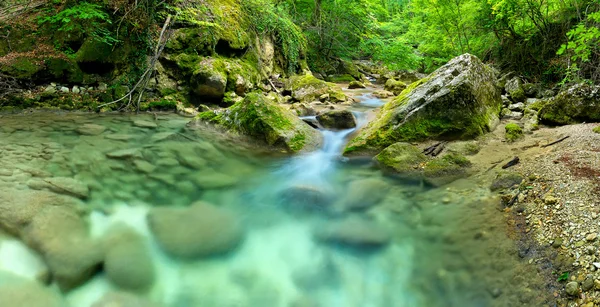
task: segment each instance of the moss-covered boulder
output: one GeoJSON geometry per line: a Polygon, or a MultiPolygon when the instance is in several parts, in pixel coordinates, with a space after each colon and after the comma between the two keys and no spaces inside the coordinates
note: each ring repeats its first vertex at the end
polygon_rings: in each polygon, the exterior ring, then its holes
{"type": "Polygon", "coordinates": [[[332,129],[348,129],[356,127],[356,119],[351,111],[345,110],[333,110],[324,112],[316,116],[317,120],[322,127],[332,129]]]}
{"type": "Polygon", "coordinates": [[[42,71],[44,67],[43,62],[38,59],[27,57],[19,57],[10,60],[5,63],[0,63],[0,72],[7,75],[23,80],[31,80],[38,72],[42,71]]]}
{"type": "Polygon", "coordinates": [[[348,89],[357,89],[366,88],[365,84],[359,81],[351,81],[348,86],[348,89]]]}
{"type": "Polygon", "coordinates": [[[345,150],[345,154],[373,154],[394,143],[401,141],[413,141],[438,138],[463,139],[473,138],[491,130],[497,124],[502,102],[499,91],[495,86],[495,72],[476,57],[469,54],[464,54],[454,59],[434,72],[429,76],[412,84],[397,97],[383,106],[377,115],[376,119],[369,123],[355,138],[350,141],[345,150]]]}
{"type": "Polygon", "coordinates": [[[525,91],[522,80],[518,77],[514,77],[506,82],[505,89],[512,101],[517,102],[524,102],[527,97],[526,96],[525,91]]]}
{"type": "Polygon", "coordinates": [[[591,130],[595,133],[600,134],[600,126],[598,126],[594,128],[591,130]]]}
{"type": "Polygon", "coordinates": [[[524,177],[520,174],[515,172],[509,171],[500,171],[497,175],[490,186],[490,191],[496,191],[510,188],[519,184],[523,181],[524,177]]]}
{"type": "Polygon", "coordinates": [[[388,79],[385,84],[384,87],[385,90],[391,92],[395,95],[399,95],[402,91],[406,89],[407,85],[403,82],[398,80],[392,79],[388,79]]]}
{"type": "Polygon", "coordinates": [[[203,98],[214,101],[221,101],[224,97],[227,85],[227,74],[224,68],[219,61],[211,58],[206,58],[199,63],[190,80],[193,92],[200,97],[203,98]]]}
{"type": "Polygon", "coordinates": [[[321,136],[318,132],[296,116],[290,111],[269,100],[263,95],[259,93],[251,93],[246,96],[244,100],[236,103],[227,109],[216,111],[208,111],[199,114],[196,120],[210,122],[226,128],[232,132],[244,134],[264,141],[269,145],[295,152],[305,149],[315,149],[321,142],[321,136]]]}
{"type": "Polygon", "coordinates": [[[408,143],[399,142],[389,146],[380,152],[374,159],[378,164],[381,167],[389,171],[392,171],[401,177],[410,178],[421,178],[421,164],[428,160],[419,148],[408,143]]]}
{"type": "Polygon", "coordinates": [[[539,117],[543,123],[554,125],[563,125],[581,122],[596,122],[600,121],[600,86],[593,86],[585,84],[579,84],[561,92],[553,98],[547,99],[540,111],[539,117]]]}
{"type": "Polygon", "coordinates": [[[519,139],[523,136],[523,130],[518,124],[514,123],[510,123],[505,126],[505,137],[508,142],[513,142],[519,139]]]}
{"type": "Polygon", "coordinates": [[[346,101],[347,97],[337,85],[320,80],[309,74],[304,75],[294,76],[288,79],[285,85],[286,92],[289,92],[294,100],[300,102],[308,102],[317,101],[323,95],[328,94],[329,97],[334,97],[337,102],[346,101]]]}
{"type": "Polygon", "coordinates": [[[423,168],[423,174],[425,181],[434,186],[441,186],[452,182],[458,179],[468,176],[468,170],[471,165],[471,162],[463,156],[457,153],[449,153],[441,157],[434,159],[425,164],[423,168]]]}

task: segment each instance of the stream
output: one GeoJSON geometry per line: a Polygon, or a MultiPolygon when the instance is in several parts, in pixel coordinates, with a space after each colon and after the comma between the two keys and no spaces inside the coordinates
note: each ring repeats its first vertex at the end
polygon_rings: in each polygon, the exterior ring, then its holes
{"type": "MultiPolygon", "coordinates": [[[[125,224],[143,237],[154,266],[154,281],[150,289],[134,293],[164,307],[207,307],[260,306],[287,307],[322,306],[326,307],[543,306],[548,297],[535,266],[520,258],[515,243],[507,235],[507,225],[496,198],[480,183],[464,179],[442,188],[427,187],[417,182],[405,182],[384,174],[367,161],[349,161],[340,155],[345,143],[354,130],[322,131],[324,143],[320,150],[294,156],[281,156],[240,149],[216,136],[186,129],[187,119],[171,114],[145,115],[120,114],[37,113],[4,115],[0,116],[0,193],[21,193],[41,189],[33,169],[58,177],[74,178],[90,187],[90,194],[84,203],[92,239],[101,239],[116,224],[125,224]],[[222,255],[192,260],[177,259],[166,254],[155,241],[146,221],[147,212],[156,207],[186,207],[199,200],[230,210],[241,221],[244,239],[235,249],[222,255]]],[[[2,272],[31,279],[39,261],[22,255],[17,249],[27,249],[21,241],[7,233],[0,233],[0,291],[3,285],[2,272]]],[[[107,293],[119,290],[101,270],[84,284],[61,295],[69,307],[91,307],[107,293]]],[[[367,113],[384,103],[365,90],[353,110],[360,126],[366,124],[367,113]]],[[[59,294],[56,284],[44,285],[59,294]]]]}

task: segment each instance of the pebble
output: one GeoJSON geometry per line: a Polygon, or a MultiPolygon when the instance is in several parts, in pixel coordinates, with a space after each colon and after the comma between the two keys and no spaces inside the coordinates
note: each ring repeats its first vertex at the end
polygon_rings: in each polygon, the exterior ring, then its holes
{"type": "Polygon", "coordinates": [[[573,281],[566,284],[565,289],[566,293],[571,296],[576,296],[579,292],[579,286],[577,282],[573,281]]]}
{"type": "Polygon", "coordinates": [[[70,91],[68,87],[60,87],[60,91],[64,93],[68,93],[70,91]]]}
{"type": "Polygon", "coordinates": [[[586,236],[586,241],[591,242],[596,240],[597,236],[597,234],[595,233],[591,233],[586,236]]]}

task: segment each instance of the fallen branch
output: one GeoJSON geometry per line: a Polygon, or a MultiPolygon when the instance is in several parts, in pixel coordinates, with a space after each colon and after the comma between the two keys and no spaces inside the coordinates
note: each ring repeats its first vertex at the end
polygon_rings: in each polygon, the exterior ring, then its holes
{"type": "Polygon", "coordinates": [[[564,137],[563,137],[555,141],[545,145],[540,146],[543,148],[548,147],[561,142],[565,140],[571,136],[566,136],[564,137]]]}
{"type": "Polygon", "coordinates": [[[438,146],[442,144],[440,141],[439,143],[437,143],[431,146],[424,149],[423,152],[426,155],[428,155],[432,153],[438,146]]]}
{"type": "Polygon", "coordinates": [[[518,199],[519,194],[520,196],[521,190],[518,190],[517,192],[511,199],[507,204],[507,207],[510,207],[514,205],[518,199]]]}
{"type": "Polygon", "coordinates": [[[432,153],[431,155],[434,157],[438,156],[445,148],[446,142],[442,142],[432,153]]]}
{"type": "Polygon", "coordinates": [[[519,157],[514,157],[513,159],[508,162],[504,165],[503,164],[502,169],[505,169],[515,165],[519,163],[520,161],[519,157]]]}

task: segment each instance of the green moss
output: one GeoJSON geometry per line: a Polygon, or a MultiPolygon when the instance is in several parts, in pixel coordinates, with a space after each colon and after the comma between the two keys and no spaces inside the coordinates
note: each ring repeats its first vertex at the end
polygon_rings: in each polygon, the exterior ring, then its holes
{"type": "Polygon", "coordinates": [[[374,158],[378,163],[380,165],[387,169],[395,171],[397,173],[405,175],[414,175],[420,172],[420,164],[426,161],[427,157],[417,147],[407,143],[398,142],[389,146],[382,151],[374,158]]]}
{"type": "Polygon", "coordinates": [[[591,130],[596,133],[600,134],[600,126],[598,126],[594,128],[591,130]]]}
{"type": "Polygon", "coordinates": [[[60,58],[47,58],[44,62],[48,71],[52,76],[54,78],[60,80],[65,79],[71,83],[82,83],[84,80],[84,74],[79,67],[73,60],[60,58]]]}
{"type": "Polygon", "coordinates": [[[508,142],[513,142],[517,140],[523,136],[523,129],[518,125],[514,123],[510,123],[505,126],[505,137],[508,142]]]}
{"type": "Polygon", "coordinates": [[[511,188],[512,187],[519,184],[523,181],[524,177],[520,174],[515,172],[505,171],[500,171],[490,186],[490,190],[494,191],[511,188]]]}
{"type": "Polygon", "coordinates": [[[586,84],[580,84],[560,93],[556,96],[548,100],[546,104],[541,108],[539,118],[545,123],[553,125],[563,125],[581,122],[596,122],[600,121],[600,105],[598,102],[599,97],[597,88],[586,84]]]}
{"type": "Polygon", "coordinates": [[[39,63],[39,60],[26,57],[19,57],[6,64],[0,65],[0,70],[1,72],[16,78],[19,79],[24,79],[31,80],[35,74],[42,70],[43,66],[39,63]]]}
{"type": "Polygon", "coordinates": [[[547,102],[547,100],[545,99],[540,99],[538,100],[537,100],[533,103],[527,106],[527,109],[535,110],[536,111],[540,111],[547,102]]]}
{"type": "Polygon", "coordinates": [[[177,102],[173,100],[165,99],[160,99],[162,100],[151,101],[146,104],[143,104],[140,109],[143,111],[149,110],[152,111],[172,111],[177,109],[177,102]]]}
{"type": "Polygon", "coordinates": [[[442,157],[432,160],[425,165],[423,170],[425,177],[433,178],[443,176],[448,176],[461,175],[466,171],[464,169],[471,166],[471,163],[468,159],[461,155],[456,153],[449,153],[442,157]]]}
{"type": "Polygon", "coordinates": [[[326,79],[328,82],[339,83],[349,82],[357,80],[351,75],[349,74],[343,74],[341,75],[334,75],[326,77],[326,79]]]}
{"type": "Polygon", "coordinates": [[[306,142],[306,135],[302,133],[298,133],[292,138],[289,145],[291,150],[295,152],[300,150],[305,146],[306,142]]]}

